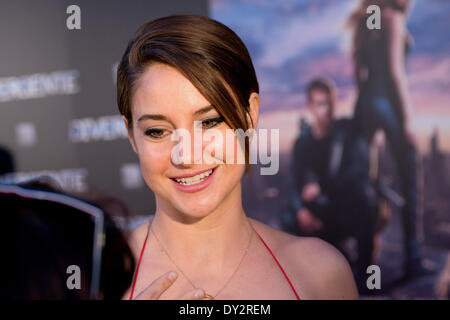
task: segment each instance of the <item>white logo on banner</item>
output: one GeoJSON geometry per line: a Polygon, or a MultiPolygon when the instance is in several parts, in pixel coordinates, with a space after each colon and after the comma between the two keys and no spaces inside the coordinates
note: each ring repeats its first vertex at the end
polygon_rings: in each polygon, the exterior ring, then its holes
{"type": "Polygon", "coordinates": [[[79,6],[77,5],[71,5],[67,7],[66,12],[66,13],[71,15],[66,19],[66,25],[69,30],[75,30],[73,29],[80,30],[81,28],[81,10],[79,6]]]}
{"type": "Polygon", "coordinates": [[[4,102],[29,99],[40,98],[48,96],[77,94],[80,90],[78,84],[79,70],[66,70],[64,71],[58,71],[46,74],[36,74],[14,77],[0,78],[0,102],[4,102]]]}
{"type": "Polygon", "coordinates": [[[64,169],[56,171],[48,170],[29,172],[21,172],[9,173],[5,175],[0,176],[0,182],[7,183],[20,183],[37,178],[43,176],[49,177],[55,180],[59,185],[63,189],[68,192],[84,192],[88,191],[87,177],[88,173],[87,169],[83,168],[77,169],[64,169]]]}
{"type": "Polygon", "coordinates": [[[126,138],[128,137],[124,122],[121,115],[115,115],[111,116],[103,116],[96,119],[92,118],[74,119],[69,124],[69,141],[74,142],[84,142],[84,143],[92,141],[107,141],[126,138]]]}
{"type": "Polygon", "coordinates": [[[128,189],[135,189],[139,188],[143,186],[143,180],[142,178],[139,164],[133,163],[126,163],[128,164],[123,164],[120,170],[121,176],[121,182],[123,186],[124,187],[128,189]]]}
{"type": "Polygon", "coordinates": [[[17,124],[15,130],[17,143],[21,146],[27,147],[32,146],[36,144],[37,138],[35,126],[33,123],[29,122],[23,122],[17,124]]]}

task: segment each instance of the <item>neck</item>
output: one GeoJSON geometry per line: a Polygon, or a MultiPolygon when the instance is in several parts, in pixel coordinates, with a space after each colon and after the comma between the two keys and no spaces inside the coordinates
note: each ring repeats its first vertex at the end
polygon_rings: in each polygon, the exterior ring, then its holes
{"type": "Polygon", "coordinates": [[[151,226],[152,230],[157,236],[164,248],[180,267],[195,268],[201,266],[204,270],[207,266],[211,271],[222,272],[230,266],[230,260],[235,260],[235,256],[241,255],[247,246],[252,229],[242,207],[241,194],[241,187],[240,182],[236,187],[213,212],[200,219],[181,219],[176,217],[183,213],[174,212],[174,208],[157,204],[157,210],[151,226]]]}
{"type": "Polygon", "coordinates": [[[333,128],[334,124],[334,121],[331,121],[325,124],[319,124],[314,128],[313,133],[315,137],[315,138],[319,140],[324,138],[327,137],[333,128]]]}

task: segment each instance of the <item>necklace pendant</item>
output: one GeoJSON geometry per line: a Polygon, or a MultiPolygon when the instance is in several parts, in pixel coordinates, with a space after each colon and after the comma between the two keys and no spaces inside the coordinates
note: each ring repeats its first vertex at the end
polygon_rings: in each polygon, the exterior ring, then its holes
{"type": "Polygon", "coordinates": [[[207,293],[206,292],[204,298],[212,300],[214,300],[214,297],[211,295],[207,293]]]}

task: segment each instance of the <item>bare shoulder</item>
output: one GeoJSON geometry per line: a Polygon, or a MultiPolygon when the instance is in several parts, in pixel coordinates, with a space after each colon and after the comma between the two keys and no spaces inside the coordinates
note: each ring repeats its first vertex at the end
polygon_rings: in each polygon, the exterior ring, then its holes
{"type": "MultiPolygon", "coordinates": [[[[137,264],[142,247],[146,237],[148,228],[152,218],[150,218],[143,223],[137,226],[137,227],[126,233],[127,239],[128,244],[131,250],[135,260],[135,269],[137,266],[137,264]]],[[[129,299],[131,290],[131,285],[126,291],[121,298],[126,300],[129,299]]]]}
{"type": "Polygon", "coordinates": [[[358,299],[358,294],[353,275],[350,267],[346,259],[335,247],[324,241],[318,238],[310,237],[296,237],[291,246],[287,246],[287,250],[292,253],[296,251],[302,253],[298,255],[289,254],[294,258],[295,265],[307,264],[305,268],[310,275],[312,279],[315,279],[315,285],[318,290],[316,292],[321,299],[358,299]],[[309,260],[305,263],[303,260],[305,259],[309,260]]]}
{"type": "Polygon", "coordinates": [[[131,249],[135,257],[139,257],[138,256],[145,240],[150,222],[152,221],[152,216],[150,219],[146,220],[146,221],[135,228],[128,233],[128,242],[131,249]]]}
{"type": "Polygon", "coordinates": [[[253,225],[260,235],[271,243],[273,250],[283,265],[290,271],[286,270],[294,283],[296,283],[298,288],[303,289],[303,297],[307,299],[357,299],[358,295],[352,272],[350,266],[345,258],[335,247],[320,239],[312,237],[298,237],[273,228],[255,220],[251,219],[253,225]]]}

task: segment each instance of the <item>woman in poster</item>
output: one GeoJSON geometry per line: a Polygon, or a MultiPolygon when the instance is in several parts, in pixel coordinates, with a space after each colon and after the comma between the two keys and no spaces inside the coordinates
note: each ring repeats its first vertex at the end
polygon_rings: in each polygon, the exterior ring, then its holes
{"type": "Polygon", "coordinates": [[[404,267],[404,277],[406,279],[425,273],[420,257],[416,228],[416,219],[418,208],[416,147],[413,134],[411,130],[411,104],[407,84],[407,78],[405,68],[405,59],[412,43],[412,38],[406,28],[407,15],[412,1],[406,0],[362,0],[360,6],[350,17],[349,24],[354,30],[353,44],[354,74],[359,92],[355,110],[355,120],[364,136],[371,141],[376,130],[382,129],[391,147],[400,181],[405,204],[402,209],[402,220],[404,235],[404,245],[406,256],[404,267]],[[367,24],[368,15],[367,8],[372,5],[380,7],[381,29],[368,29],[367,24]]]}

